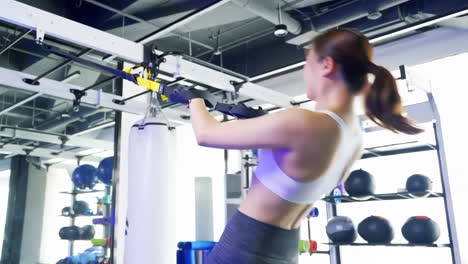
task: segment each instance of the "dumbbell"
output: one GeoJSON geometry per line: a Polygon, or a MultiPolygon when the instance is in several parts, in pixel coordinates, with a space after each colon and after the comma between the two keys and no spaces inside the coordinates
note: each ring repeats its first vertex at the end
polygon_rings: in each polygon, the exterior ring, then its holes
{"type": "Polygon", "coordinates": [[[310,247],[309,252],[312,253],[316,252],[318,247],[318,243],[314,240],[310,240],[309,243],[310,243],[310,247]]]}
{"type": "Polygon", "coordinates": [[[312,253],[316,252],[318,247],[318,243],[314,240],[300,240],[299,243],[299,252],[302,253],[312,253]]]}
{"type": "Polygon", "coordinates": [[[90,240],[92,241],[91,242],[93,246],[102,246],[100,247],[110,246],[110,238],[100,239],[94,238],[90,240]]]}
{"type": "Polygon", "coordinates": [[[310,241],[308,240],[299,240],[299,253],[305,253],[310,251],[310,241]]]}

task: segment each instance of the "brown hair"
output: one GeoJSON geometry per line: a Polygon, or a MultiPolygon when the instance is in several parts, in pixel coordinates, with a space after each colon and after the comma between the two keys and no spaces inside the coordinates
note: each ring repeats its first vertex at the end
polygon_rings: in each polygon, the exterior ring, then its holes
{"type": "Polygon", "coordinates": [[[346,28],[340,28],[327,31],[317,36],[311,41],[312,47],[321,60],[326,57],[331,57],[339,67],[349,88],[353,94],[364,93],[366,115],[377,124],[394,132],[402,132],[408,134],[416,134],[422,132],[423,130],[415,126],[413,122],[407,118],[403,116],[403,108],[395,80],[389,71],[385,68],[371,62],[373,55],[373,49],[367,38],[361,33],[355,30],[346,28]],[[367,89],[363,89],[368,82],[367,77],[368,72],[376,76],[371,86],[367,89]]]}

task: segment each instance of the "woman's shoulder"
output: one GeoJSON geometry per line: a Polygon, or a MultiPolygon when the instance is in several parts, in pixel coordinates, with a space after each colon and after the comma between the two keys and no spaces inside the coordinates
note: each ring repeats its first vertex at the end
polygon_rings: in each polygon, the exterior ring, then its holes
{"type": "Polygon", "coordinates": [[[339,131],[339,126],[336,121],[332,119],[327,115],[322,112],[315,111],[302,108],[292,108],[286,110],[291,118],[291,123],[300,124],[304,131],[308,135],[313,135],[317,136],[324,135],[329,135],[339,131]]]}

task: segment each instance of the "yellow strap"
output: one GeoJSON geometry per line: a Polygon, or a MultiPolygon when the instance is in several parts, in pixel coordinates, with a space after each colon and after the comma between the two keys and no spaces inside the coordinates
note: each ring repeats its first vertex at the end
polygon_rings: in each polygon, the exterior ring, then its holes
{"type": "Polygon", "coordinates": [[[146,79],[139,77],[137,77],[137,84],[140,86],[146,87],[148,90],[152,90],[158,92],[159,92],[160,88],[160,83],[146,79]]]}
{"type": "MultiPolygon", "coordinates": [[[[160,83],[146,79],[141,77],[137,77],[137,85],[141,86],[146,87],[147,90],[151,90],[160,93],[161,85],[160,83]]],[[[123,69],[124,72],[132,74],[134,69],[132,68],[126,68],[128,69],[123,69]]],[[[160,94],[163,101],[169,100],[167,99],[169,98],[162,94],[160,94]]],[[[148,71],[148,75],[151,79],[151,73],[152,72],[148,71]]]]}
{"type": "MultiPolygon", "coordinates": [[[[151,90],[160,93],[161,84],[157,82],[146,79],[139,77],[137,77],[137,84],[140,86],[146,87],[147,90],[151,90]]],[[[162,94],[161,93],[161,97],[164,101],[168,100],[168,97],[167,97],[162,94]]]]}

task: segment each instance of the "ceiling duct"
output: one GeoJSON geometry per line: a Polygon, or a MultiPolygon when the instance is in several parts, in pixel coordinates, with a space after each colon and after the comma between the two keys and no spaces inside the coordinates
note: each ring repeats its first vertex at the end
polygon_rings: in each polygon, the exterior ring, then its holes
{"type": "MultiPolygon", "coordinates": [[[[278,12],[277,1],[269,0],[233,0],[233,4],[234,3],[256,15],[263,18],[268,21],[276,25],[279,24],[279,19],[278,12]]],[[[287,26],[287,30],[291,33],[296,35],[301,33],[302,29],[302,25],[299,21],[295,19],[286,12],[281,10],[281,23],[287,26]]]]}
{"type": "Polygon", "coordinates": [[[374,18],[376,17],[376,13],[401,4],[410,1],[408,0],[357,0],[355,1],[351,1],[340,7],[331,10],[321,15],[311,18],[311,31],[305,33],[288,40],[287,43],[297,45],[303,45],[309,41],[320,32],[322,32],[331,28],[337,27],[355,20],[366,17],[374,18]]]}

